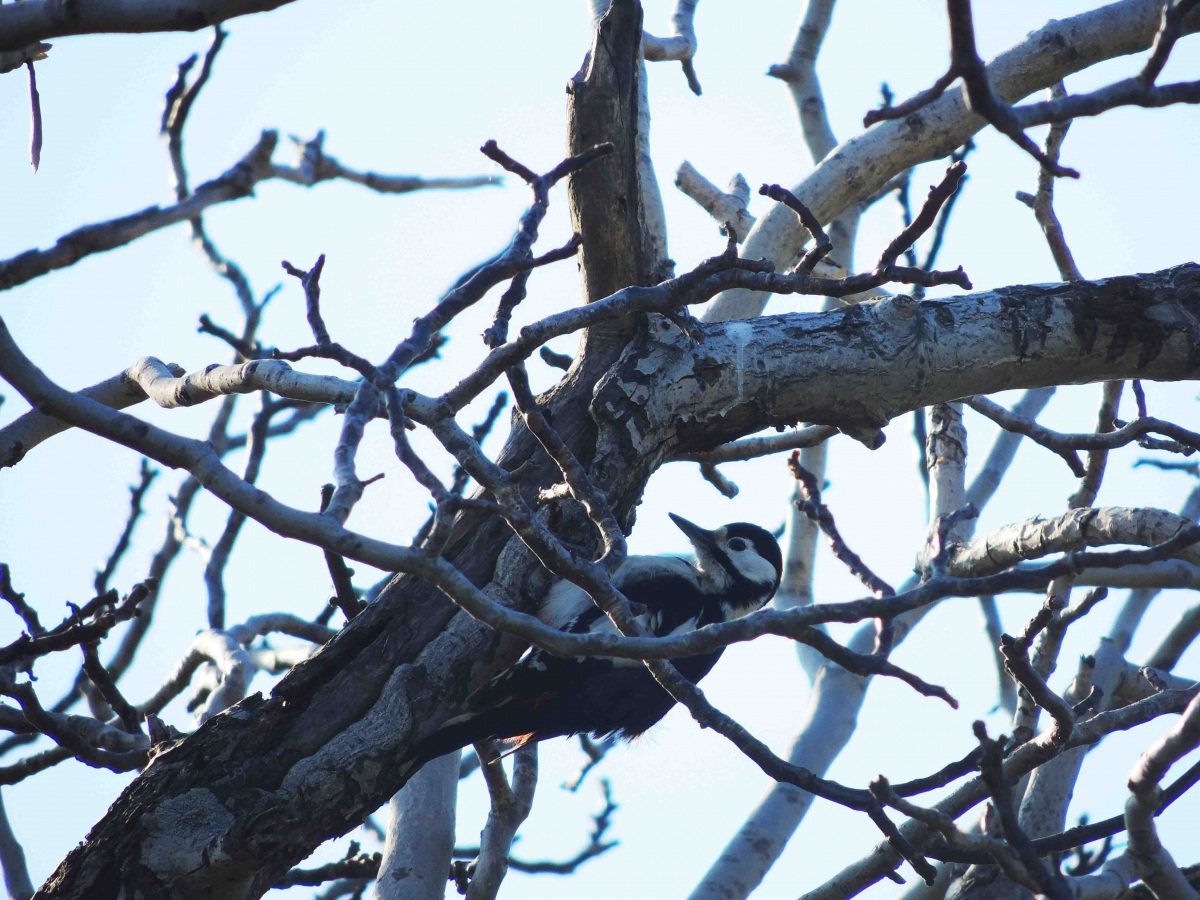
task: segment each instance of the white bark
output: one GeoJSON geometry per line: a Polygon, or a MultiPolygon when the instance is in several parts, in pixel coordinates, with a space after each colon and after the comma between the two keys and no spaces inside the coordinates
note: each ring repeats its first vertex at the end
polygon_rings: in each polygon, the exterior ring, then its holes
{"type": "Polygon", "coordinates": [[[1068,886],[1076,900],[1114,900],[1126,891],[1128,887],[1136,878],[1133,865],[1127,854],[1123,853],[1106,861],[1099,872],[1068,879],[1068,886]]]}
{"type": "Polygon", "coordinates": [[[1125,816],[1128,839],[1127,853],[1134,863],[1135,872],[1146,884],[1157,900],[1193,900],[1198,896],[1159,839],[1153,815],[1161,799],[1159,783],[1172,764],[1200,744],[1200,698],[1194,698],[1177,724],[1143,754],[1129,775],[1130,796],[1126,804],[1125,816]]]}
{"type": "MultiPolygon", "coordinates": [[[[1188,519],[1164,510],[1111,507],[1096,509],[1077,509],[1049,519],[1027,520],[997,529],[985,537],[959,547],[952,555],[950,572],[970,572],[980,575],[1000,571],[1027,557],[1030,548],[1037,548],[1040,555],[1123,542],[1152,546],[1167,540],[1191,523],[1188,519]]],[[[1193,564],[1200,563],[1200,548],[1193,546],[1181,550],[1176,557],[1193,564]]]]}
{"type": "MultiPolygon", "coordinates": [[[[1084,758],[1089,748],[1075,746],[1034,771],[1029,778],[1019,812],[1021,826],[1031,838],[1035,839],[1062,831],[1065,827],[1068,808],[1084,758]]],[[[1096,667],[1090,674],[1090,685],[1100,689],[1106,701],[1098,711],[1113,707],[1113,699],[1124,664],[1122,657],[1111,641],[1104,639],[1094,656],[1096,667]]],[[[1065,697],[1069,703],[1077,703],[1086,697],[1086,690],[1081,693],[1068,691],[1065,697]]]]}
{"type": "Polygon", "coordinates": [[[643,50],[645,58],[652,61],[673,60],[689,60],[695,55],[698,44],[694,28],[694,17],[698,0],[677,0],[671,19],[673,33],[671,37],[661,38],[645,33],[643,37],[643,50]]]}
{"type": "Polygon", "coordinates": [[[426,764],[388,803],[389,817],[386,839],[376,887],[376,896],[381,900],[440,900],[445,896],[455,835],[456,807],[460,752],[456,751],[426,764]]]}
{"type": "MultiPolygon", "coordinates": [[[[1158,588],[1140,588],[1131,592],[1110,631],[1110,636],[1122,653],[1127,652],[1140,621],[1159,592],[1158,588]]],[[[1200,487],[1195,487],[1190,493],[1180,511],[1180,515],[1193,521],[1200,517],[1200,487]]],[[[1173,660],[1166,668],[1174,666],[1173,660]]],[[[1163,663],[1152,664],[1157,666],[1163,663]]]]}
{"type": "Polygon", "coordinates": [[[686,159],[678,167],[675,179],[676,187],[712,216],[720,226],[732,225],[738,243],[742,243],[756,220],[746,209],[749,198],[749,186],[740,172],[731,179],[728,191],[723,191],[705,177],[686,159]]]}
{"type": "MultiPolygon", "coordinates": [[[[953,86],[935,102],[902,120],[886,121],[843,143],[792,191],[825,224],[853,203],[866,199],[906,168],[948,155],[984,126],[984,120],[969,111],[960,85],[953,86]]],[[[1071,18],[1052,21],[1013,48],[997,56],[986,68],[991,86],[1004,100],[1013,101],[1057,82],[1100,61],[1144,50],[1151,45],[1159,24],[1162,5],[1158,0],[1124,0],[1071,18]]],[[[769,258],[780,269],[792,264],[808,236],[791,211],[779,205],[757,223],[746,242],[744,256],[769,258]]],[[[731,290],[715,301],[727,318],[748,318],[759,314],[769,298],[742,290],[731,290]]],[[[1195,16],[1188,23],[1196,28],[1195,16]]]]}

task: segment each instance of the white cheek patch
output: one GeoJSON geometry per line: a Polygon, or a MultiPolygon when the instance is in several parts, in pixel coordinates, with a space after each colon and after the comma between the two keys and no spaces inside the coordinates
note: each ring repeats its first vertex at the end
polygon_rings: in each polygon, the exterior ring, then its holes
{"type": "Polygon", "coordinates": [[[750,581],[759,584],[774,584],[779,575],[772,563],[764,558],[751,548],[738,551],[730,550],[730,556],[740,573],[750,581]]]}

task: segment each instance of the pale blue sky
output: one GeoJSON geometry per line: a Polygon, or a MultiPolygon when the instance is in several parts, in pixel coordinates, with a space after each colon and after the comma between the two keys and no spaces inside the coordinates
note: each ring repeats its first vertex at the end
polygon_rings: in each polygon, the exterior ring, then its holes
{"type": "MultiPolygon", "coordinates": [[[[353,167],[436,176],[494,171],[477,149],[489,137],[533,169],[548,169],[564,153],[565,85],[590,42],[585,3],[541,2],[436,4],[302,0],[271,14],[235,20],[212,79],[188,123],[187,150],[193,185],[227,169],[270,127],[307,137],[324,127],[327,152],[353,167]]],[[[281,258],[306,267],[325,252],[324,311],[333,336],[367,357],[380,358],[459,273],[504,245],[528,196],[511,178],[503,188],[384,197],[352,185],[262,185],[256,197],[215,209],[205,217],[210,235],[263,292],[281,279],[281,258]]],[[[209,45],[204,34],[63,38],[37,70],[46,128],[41,172],[28,170],[26,84],[21,72],[0,79],[0,259],[52,241],[75,227],[171,200],[166,154],[156,134],[162,99],[179,60],[209,45]]],[[[685,158],[719,185],[740,170],[751,184],[796,182],[811,168],[785,88],[762,73],[785,58],[802,3],[705,0],[697,17],[703,97],[693,97],[673,62],[650,66],[652,142],[670,230],[670,253],[682,270],[723,247],[712,221],[672,187],[674,169],[685,158]]],[[[228,358],[223,345],[194,331],[200,312],[236,326],[237,304],[177,227],[21,286],[0,299],[0,311],[20,344],[59,384],[82,388],[153,354],[193,370],[228,358]]],[[[611,833],[622,847],[587,865],[568,887],[577,898],[687,894],[766,788],[766,779],[733,748],[677,711],[643,739],[612,754],[603,767],[620,805],[611,833]]],[[[1085,277],[1153,270],[1196,258],[1200,112],[1179,109],[1118,111],[1074,125],[1063,158],[1084,173],[1080,182],[1059,183],[1059,213],[1085,277]]],[[[81,602],[122,524],[137,457],[77,432],[49,441],[0,477],[0,554],[45,621],[58,621],[65,601],[81,602]]],[[[892,682],[872,686],[858,735],[830,776],[859,787],[880,771],[896,780],[927,773],[971,746],[970,724],[996,702],[992,664],[972,601],[952,601],[929,617],[895,658],[959,696],[958,713],[892,682]]],[[[851,138],[886,80],[901,99],[929,84],[946,66],[944,5],[931,0],[901,4],[845,0],[827,40],[820,69],[836,133],[851,138]]],[[[1032,215],[1011,196],[1035,186],[1036,164],[1001,137],[983,134],[941,258],[943,266],[963,264],[978,288],[1058,279],[1032,215]]],[[[888,580],[903,580],[922,536],[923,519],[907,418],[890,425],[887,445],[872,454],[844,437],[834,441],[827,496],[847,540],[888,580]]],[[[684,551],[685,542],[665,517],[672,510],[707,526],[745,518],[772,528],[784,519],[788,483],[781,458],[726,467],[743,492],[727,502],[685,465],[668,465],[650,484],[631,543],[632,552],[684,551]]],[[[131,779],[69,763],[3,792],[9,814],[39,882],[131,779]]],[[[786,641],[771,638],[731,649],[704,686],[709,698],[783,753],[806,704],[807,687],[786,641]]],[[[282,542],[250,523],[228,570],[229,621],[276,608],[314,615],[328,593],[325,565],[314,548],[282,542]]],[[[792,897],[814,886],[873,846],[878,834],[864,817],[819,802],[757,896],[792,897]]],[[[516,852],[560,859],[581,846],[599,795],[594,783],[573,796],[556,788],[579,762],[576,747],[560,740],[544,746],[539,798],[516,852]]],[[[168,579],[153,632],[126,684],[135,702],[157,688],[205,620],[200,561],[185,553],[168,579]]],[[[395,461],[384,429],[376,431],[360,454],[360,472],[388,471],[352,515],[354,528],[402,543],[424,517],[425,497],[395,461]]],[[[297,441],[271,449],[260,485],[285,502],[310,508],[328,474],[338,421],[326,415],[297,441]]],[[[1074,484],[1060,460],[1034,446],[1017,457],[1024,472],[987,509],[979,528],[1061,511],[1074,484]]],[[[1159,723],[1103,745],[1087,763],[1078,811],[1106,817],[1121,809],[1127,767],[1167,724],[1159,723]]],[[[1088,3],[977,2],[980,51],[988,58],[1046,22],[1086,9],[1088,3]]],[[[1137,450],[1115,453],[1100,503],[1178,507],[1191,485],[1186,476],[1129,469],[1137,450]]],[[[420,368],[408,383],[419,390],[441,388],[478,355],[494,297],[456,322],[442,364],[420,368]]],[[[578,302],[575,266],[569,262],[535,272],[519,322],[578,302]]],[[[162,531],[162,502],[180,477],[165,471],[156,484],[136,545],[114,582],[124,589],[141,577],[162,531]]],[[[283,348],[308,342],[300,289],[288,282],[267,315],[263,338],[283,348]]],[[[1046,416],[1063,430],[1091,428],[1099,388],[1062,389],[1046,416]]],[[[1147,385],[1151,411],[1196,427],[1195,385],[1147,385]]],[[[1058,678],[1095,644],[1122,597],[1115,597],[1070,635],[1058,678]]],[[[1194,796],[1165,815],[1167,844],[1186,862],[1195,862],[1200,843],[1180,827],[1200,814],[1194,796]]],[[[859,259],[868,263],[899,226],[894,203],[884,202],[864,221],[859,259]]],[[[818,600],[857,598],[863,590],[825,556],[818,568],[818,600]]],[[[180,432],[201,433],[212,405],[182,412],[139,407],[136,414],[180,432]]],[[[481,783],[465,785],[459,840],[475,842],[486,806],[481,783]]],[[[504,895],[561,897],[563,881],[512,874],[504,895]]],[[[39,665],[38,694],[49,703],[74,674],[74,661],[39,665]]],[[[554,192],[542,247],[560,244],[569,234],[564,190],[554,192]]],[[[1191,37],[1181,43],[1164,80],[1200,77],[1200,57],[1191,37]]],[[[1078,91],[1136,71],[1138,60],[1125,58],[1067,82],[1078,91]]],[[[206,499],[196,506],[192,528],[214,540],[225,518],[221,505],[206,499]]],[[[1194,599],[1181,592],[1160,599],[1146,627],[1152,635],[1194,599]]],[[[971,457],[978,466],[995,429],[969,415],[971,457]]],[[[1006,625],[1017,628],[1038,601],[1029,597],[1002,601],[1006,625]]],[[[648,29],[665,34],[670,4],[654,1],[647,8],[648,29]]],[[[2,385],[1,423],[25,410],[22,400],[2,385]]],[[[0,610],[0,643],[17,636],[16,617],[0,610]]],[[[917,195],[941,174],[936,163],[916,174],[917,195]]],[[[812,300],[773,300],[772,311],[812,308],[812,300]]],[[[459,420],[470,425],[491,399],[487,395],[459,420]]],[[[1200,654],[1193,650],[1179,671],[1196,675],[1200,654]]],[[[535,365],[532,374],[546,387],[554,373],[535,365]]]]}

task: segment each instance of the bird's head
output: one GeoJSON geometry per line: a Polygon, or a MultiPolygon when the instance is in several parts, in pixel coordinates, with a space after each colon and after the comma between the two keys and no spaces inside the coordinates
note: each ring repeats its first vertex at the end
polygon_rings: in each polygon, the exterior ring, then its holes
{"type": "Polygon", "coordinates": [[[695,549],[697,569],[714,592],[728,593],[738,604],[758,609],[773,595],[780,582],[783,566],[781,548],[770,532],[754,524],[742,522],[727,524],[711,532],[671,512],[670,518],[683,531],[695,549]]]}

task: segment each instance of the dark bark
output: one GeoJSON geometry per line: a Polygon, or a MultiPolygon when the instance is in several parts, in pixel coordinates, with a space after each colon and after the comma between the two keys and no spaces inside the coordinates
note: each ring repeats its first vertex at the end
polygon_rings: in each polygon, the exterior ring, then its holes
{"type": "MultiPolygon", "coordinates": [[[[593,45],[580,71],[568,82],[569,153],[575,155],[601,143],[612,143],[616,152],[571,176],[567,189],[574,230],[582,236],[580,262],[583,302],[600,300],[629,285],[651,285],[664,278],[662,251],[645,225],[645,198],[639,176],[638,126],[641,66],[642,9],[635,0],[617,0],[599,22],[593,45]]],[[[589,354],[607,355],[625,346],[635,324],[625,319],[592,329],[587,335],[582,356],[585,363],[589,354]]]]}
{"type": "MultiPolygon", "coordinates": [[[[352,829],[396,792],[414,772],[405,750],[455,714],[469,691],[518,658],[525,644],[493,632],[461,613],[430,584],[399,575],[374,602],[313,658],[294,669],[266,699],[256,694],[160,755],[120,797],[82,845],[72,851],[36,896],[95,900],[139,896],[161,898],[258,897],[323,841],[352,829]]],[[[644,241],[635,134],[641,10],[636,1],[619,0],[603,21],[587,78],[572,83],[589,97],[584,108],[572,107],[572,148],[612,141],[617,151],[600,164],[609,167],[599,183],[571,185],[572,212],[584,241],[583,278],[598,299],[630,284],[651,284],[658,262],[644,241]]],[[[496,598],[526,609],[533,606],[551,579],[502,521],[469,510],[459,520],[443,555],[496,598]]],[[[628,322],[620,339],[590,344],[561,383],[541,400],[548,418],[585,463],[595,457],[599,434],[588,408],[596,378],[613,366],[638,322],[628,322]]],[[[662,457],[609,460],[601,483],[627,530],[646,481],[662,457]]],[[[497,462],[508,470],[533,463],[522,485],[531,506],[538,491],[562,478],[528,431],[517,423],[497,462]]],[[[595,544],[595,532],[575,504],[558,504],[542,511],[569,541],[595,544]]]]}

